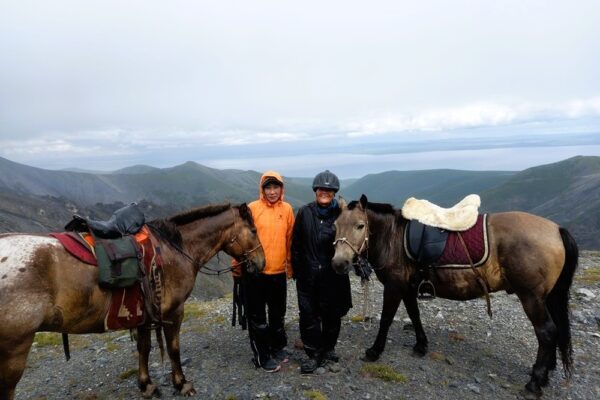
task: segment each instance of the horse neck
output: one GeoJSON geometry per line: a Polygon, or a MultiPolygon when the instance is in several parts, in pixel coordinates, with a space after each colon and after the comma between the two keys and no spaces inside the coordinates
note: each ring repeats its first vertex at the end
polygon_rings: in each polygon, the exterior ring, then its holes
{"type": "Polygon", "coordinates": [[[203,265],[213,257],[223,248],[230,237],[233,226],[233,213],[229,210],[214,216],[203,218],[179,227],[183,242],[184,249],[196,261],[198,265],[203,265]]]}
{"type": "Polygon", "coordinates": [[[368,258],[370,263],[378,269],[382,269],[397,265],[401,255],[402,243],[403,224],[399,224],[395,214],[388,214],[378,213],[368,210],[367,214],[369,230],[369,245],[368,258]]]}

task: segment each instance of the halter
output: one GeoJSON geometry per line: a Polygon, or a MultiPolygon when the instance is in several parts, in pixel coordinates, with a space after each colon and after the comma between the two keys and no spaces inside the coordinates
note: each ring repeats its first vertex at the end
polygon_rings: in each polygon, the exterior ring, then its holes
{"type": "MultiPolygon", "coordinates": [[[[250,262],[250,255],[254,252],[260,248],[262,248],[262,244],[259,241],[257,246],[245,252],[243,252],[243,257],[241,261],[237,264],[242,265],[250,262]]],[[[229,241],[231,244],[236,243],[243,249],[243,245],[239,242],[237,233],[237,227],[235,215],[233,208],[231,210],[232,212],[234,224],[234,233],[232,237],[229,241]]]]}
{"type": "MultiPolygon", "coordinates": [[[[208,275],[220,275],[223,273],[229,272],[234,269],[230,266],[224,269],[216,270],[199,263],[180,246],[170,241],[167,242],[176,250],[194,266],[198,266],[198,272],[208,275]]],[[[233,224],[234,224],[232,237],[228,240],[230,244],[236,243],[243,249],[242,245],[238,239],[237,234],[237,227],[235,215],[233,208],[231,208],[233,219],[233,224]]],[[[249,258],[252,253],[262,247],[262,245],[259,241],[259,244],[251,250],[244,252],[242,260],[237,263],[240,265],[244,265],[250,262],[249,258]]],[[[221,263],[217,254],[218,263],[221,263]]]]}
{"type": "Polygon", "coordinates": [[[360,258],[365,258],[362,254],[363,252],[368,251],[369,230],[367,210],[365,208],[364,212],[365,216],[365,224],[366,230],[365,228],[364,238],[358,250],[348,241],[346,237],[339,238],[334,241],[333,244],[335,247],[339,241],[349,246],[356,256],[360,258]]]}

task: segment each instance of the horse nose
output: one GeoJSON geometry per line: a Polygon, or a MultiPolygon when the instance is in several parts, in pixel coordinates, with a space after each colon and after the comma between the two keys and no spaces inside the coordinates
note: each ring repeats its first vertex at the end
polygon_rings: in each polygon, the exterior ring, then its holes
{"type": "Polygon", "coordinates": [[[341,274],[347,274],[350,268],[350,262],[346,259],[342,259],[334,257],[332,260],[332,267],[336,273],[341,274]]]}

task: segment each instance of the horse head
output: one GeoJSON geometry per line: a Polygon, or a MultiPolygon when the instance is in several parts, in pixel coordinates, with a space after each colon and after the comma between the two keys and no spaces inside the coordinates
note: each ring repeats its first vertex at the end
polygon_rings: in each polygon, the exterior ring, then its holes
{"type": "Polygon", "coordinates": [[[246,271],[250,273],[259,273],[265,268],[265,257],[263,249],[258,237],[251,213],[245,202],[237,207],[232,207],[233,213],[233,224],[231,228],[231,237],[225,245],[223,250],[242,264],[246,271]]]}
{"type": "Polygon", "coordinates": [[[351,267],[368,247],[369,234],[367,212],[367,197],[363,194],[358,202],[351,202],[348,207],[344,199],[340,199],[340,204],[341,212],[335,222],[336,234],[334,243],[335,253],[332,262],[332,267],[337,274],[344,274],[348,273],[351,267]]]}

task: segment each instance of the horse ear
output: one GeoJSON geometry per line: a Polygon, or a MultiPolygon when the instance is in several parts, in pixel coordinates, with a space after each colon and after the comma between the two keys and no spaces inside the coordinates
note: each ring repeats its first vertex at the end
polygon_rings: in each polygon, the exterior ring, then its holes
{"type": "Polygon", "coordinates": [[[368,202],[367,198],[365,194],[362,194],[360,198],[359,203],[362,209],[365,210],[367,207],[368,202]]]}
{"type": "Polygon", "coordinates": [[[248,215],[249,211],[246,203],[242,203],[239,207],[239,213],[241,218],[244,219],[248,219],[248,215]]]}
{"type": "Polygon", "coordinates": [[[339,196],[339,208],[343,210],[347,208],[347,203],[345,199],[341,196],[339,196]]]}

